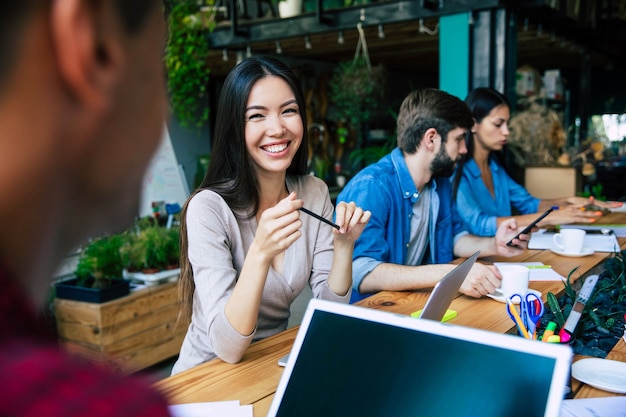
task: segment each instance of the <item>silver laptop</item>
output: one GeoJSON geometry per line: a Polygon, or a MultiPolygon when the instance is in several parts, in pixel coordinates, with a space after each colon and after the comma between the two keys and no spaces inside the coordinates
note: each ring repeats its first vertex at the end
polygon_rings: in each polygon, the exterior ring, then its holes
{"type": "Polygon", "coordinates": [[[420,318],[441,321],[452,301],[456,296],[462,284],[477,258],[480,252],[478,251],[452,270],[438,282],[433,289],[419,317],[420,318]]]}
{"type": "Polygon", "coordinates": [[[411,317],[352,305],[313,299],[308,306],[269,411],[268,417],[287,416],[363,417],[396,416],[479,416],[483,417],[520,416],[557,417],[568,382],[572,353],[570,346],[543,343],[507,334],[502,334],[430,320],[417,320],[411,317]]]}

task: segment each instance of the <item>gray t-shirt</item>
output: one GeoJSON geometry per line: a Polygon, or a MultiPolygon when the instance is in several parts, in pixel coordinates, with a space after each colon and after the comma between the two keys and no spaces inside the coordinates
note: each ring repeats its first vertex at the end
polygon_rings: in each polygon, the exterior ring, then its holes
{"type": "MultiPolygon", "coordinates": [[[[254,240],[257,224],[255,218],[236,217],[223,199],[214,191],[204,190],[194,196],[188,204],[187,214],[188,254],[192,266],[196,288],[193,299],[192,320],[183,343],[179,357],[173,368],[172,375],[219,356],[225,362],[238,362],[251,342],[265,338],[286,329],[290,311],[290,305],[308,283],[315,297],[349,303],[350,291],[344,296],[338,296],[328,287],[327,280],[332,264],[333,250],[333,228],[304,213],[299,216],[302,221],[302,237],[287,248],[282,275],[270,268],[261,300],[256,330],[250,335],[242,335],[232,328],[224,313],[224,307],[233,290],[250,246],[254,240]]],[[[330,200],[327,186],[321,179],[311,176],[287,176],[287,188],[304,201],[304,207],[332,221],[334,208],[330,200]]]]}
{"type": "Polygon", "coordinates": [[[410,238],[407,251],[407,265],[421,265],[426,251],[428,247],[429,239],[429,229],[430,205],[432,189],[430,184],[427,184],[422,190],[416,202],[413,204],[410,228],[410,238]]]}

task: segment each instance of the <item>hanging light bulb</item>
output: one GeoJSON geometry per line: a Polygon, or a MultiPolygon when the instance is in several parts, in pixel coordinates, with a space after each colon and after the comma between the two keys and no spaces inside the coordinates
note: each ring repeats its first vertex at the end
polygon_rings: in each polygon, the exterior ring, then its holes
{"type": "Polygon", "coordinates": [[[275,44],[275,48],[276,54],[282,54],[283,51],[281,45],[279,41],[276,41],[275,44]]]}
{"type": "Polygon", "coordinates": [[[248,46],[246,46],[246,57],[248,58],[252,56],[251,48],[248,44],[248,46]]]}
{"type": "Polygon", "coordinates": [[[342,44],[343,45],[345,41],[343,33],[343,31],[339,31],[338,34],[338,38],[337,40],[338,44],[342,44]]]}
{"type": "Polygon", "coordinates": [[[379,24],[378,27],[378,38],[382,38],[381,39],[385,38],[385,34],[383,29],[383,25],[381,24],[379,24]]]}
{"type": "Polygon", "coordinates": [[[308,50],[312,49],[312,45],[309,36],[305,36],[305,48],[308,50]]]}
{"type": "Polygon", "coordinates": [[[226,62],[227,61],[229,60],[228,53],[226,48],[224,48],[222,54],[222,60],[226,62]]]}

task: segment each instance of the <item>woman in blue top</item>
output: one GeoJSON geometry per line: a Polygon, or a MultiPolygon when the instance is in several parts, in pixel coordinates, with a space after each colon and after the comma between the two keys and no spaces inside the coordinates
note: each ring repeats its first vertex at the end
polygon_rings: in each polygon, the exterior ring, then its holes
{"type": "MultiPolygon", "coordinates": [[[[589,203],[588,199],[581,197],[572,197],[556,199],[538,199],[529,194],[527,190],[513,180],[507,172],[503,162],[502,151],[509,135],[508,124],[510,116],[510,106],[506,98],[502,94],[491,88],[481,87],[471,91],[465,101],[474,116],[475,124],[468,136],[467,144],[468,152],[466,158],[458,164],[453,180],[453,192],[456,197],[458,211],[470,233],[480,236],[494,236],[498,225],[506,219],[514,217],[520,227],[528,225],[542,212],[553,206],[560,206],[560,210],[553,212],[539,223],[540,228],[550,225],[573,223],[593,223],[601,213],[589,211],[581,211],[579,208],[589,203]],[[513,206],[521,215],[511,216],[513,206]]],[[[613,207],[618,203],[609,203],[595,202],[600,207],[613,207]]]]}

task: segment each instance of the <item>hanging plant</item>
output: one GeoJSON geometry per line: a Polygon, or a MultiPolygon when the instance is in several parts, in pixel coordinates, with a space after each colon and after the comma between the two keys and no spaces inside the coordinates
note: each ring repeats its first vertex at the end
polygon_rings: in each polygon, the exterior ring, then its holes
{"type": "Polygon", "coordinates": [[[208,100],[208,86],[210,70],[208,64],[209,42],[206,35],[215,28],[215,10],[209,7],[207,14],[205,6],[213,6],[216,0],[201,1],[187,0],[181,0],[172,6],[168,16],[168,24],[169,34],[165,54],[165,64],[166,68],[171,112],[182,126],[189,127],[193,126],[200,127],[207,122],[209,113],[208,100]]]}
{"type": "Polygon", "coordinates": [[[338,108],[341,114],[348,122],[351,128],[357,132],[357,137],[360,141],[363,128],[373,115],[380,111],[384,99],[386,82],[386,72],[382,66],[371,66],[364,33],[360,23],[357,26],[359,37],[354,59],[350,61],[340,63],[335,69],[329,82],[331,100],[338,108]]]}

